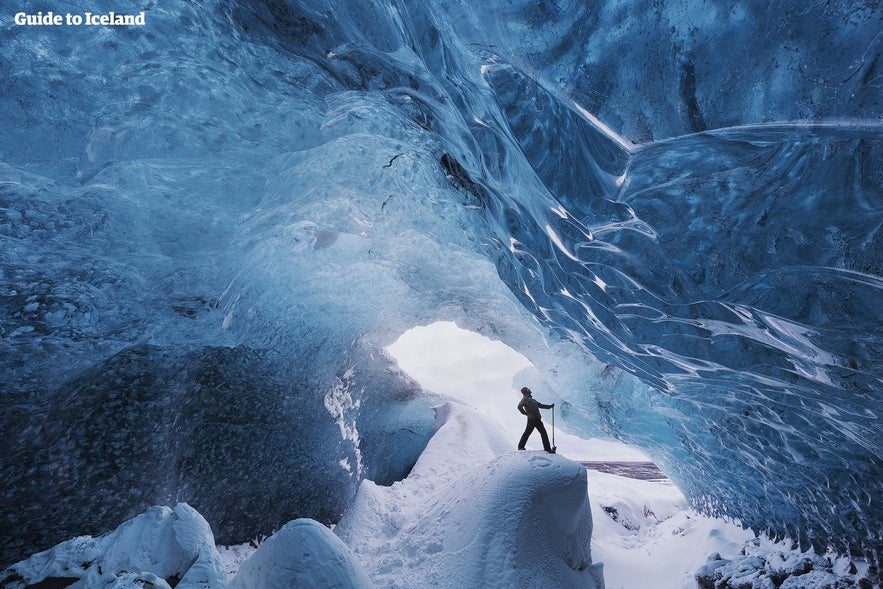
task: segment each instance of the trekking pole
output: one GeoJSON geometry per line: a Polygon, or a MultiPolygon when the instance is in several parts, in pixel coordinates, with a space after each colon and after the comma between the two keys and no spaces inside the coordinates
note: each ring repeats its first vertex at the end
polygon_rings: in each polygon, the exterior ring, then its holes
{"type": "Polygon", "coordinates": [[[552,443],[553,451],[557,451],[557,448],[555,444],[555,408],[553,403],[552,410],[552,443]]]}

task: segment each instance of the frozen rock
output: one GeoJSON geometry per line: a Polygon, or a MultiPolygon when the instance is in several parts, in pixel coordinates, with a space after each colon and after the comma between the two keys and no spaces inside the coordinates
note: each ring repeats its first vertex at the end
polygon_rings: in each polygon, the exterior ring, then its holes
{"type": "Polygon", "coordinates": [[[122,571],[115,574],[113,578],[102,582],[106,582],[102,589],[170,589],[174,586],[165,580],[151,573],[144,572],[136,573],[122,571]]]}
{"type": "Polygon", "coordinates": [[[716,553],[709,556],[707,563],[696,572],[696,579],[702,589],[839,589],[859,585],[868,580],[863,577],[859,578],[859,570],[849,558],[844,556],[838,557],[832,553],[824,557],[811,551],[804,552],[794,549],[780,549],[787,541],[771,545],[764,545],[756,538],[745,542],[741,555],[731,560],[723,559],[716,553]]]}
{"type": "Polygon", "coordinates": [[[762,559],[755,557],[748,557],[734,560],[725,564],[718,569],[721,581],[726,582],[728,586],[734,589],[751,589],[753,584],[758,581],[763,571],[764,563],[762,559]]]}
{"type": "Polygon", "coordinates": [[[696,573],[695,578],[699,586],[703,589],[714,589],[716,581],[720,579],[721,575],[718,572],[721,568],[730,563],[730,560],[721,558],[720,554],[714,553],[708,557],[707,561],[696,573]]]}

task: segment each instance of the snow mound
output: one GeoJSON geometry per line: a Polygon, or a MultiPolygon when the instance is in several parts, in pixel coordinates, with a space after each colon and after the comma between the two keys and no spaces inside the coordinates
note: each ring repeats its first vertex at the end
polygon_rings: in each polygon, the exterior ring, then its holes
{"type": "Polygon", "coordinates": [[[515,443],[473,411],[451,402],[436,408],[438,429],[408,478],[387,488],[364,480],[353,505],[334,530],[362,560],[375,583],[385,587],[524,587],[539,586],[603,588],[602,564],[592,564],[590,548],[592,517],[588,499],[586,472],[582,466],[555,454],[513,451],[515,443]]]}
{"type": "Polygon", "coordinates": [[[33,585],[70,587],[74,589],[97,587],[111,587],[118,589],[149,587],[159,588],[172,587],[179,589],[215,589],[226,587],[226,579],[209,525],[199,513],[187,504],[180,503],[173,509],[166,507],[152,507],[142,514],[124,523],[111,533],[99,537],[81,536],[65,541],[46,551],[38,553],[6,569],[0,576],[0,586],[10,589],[22,589],[33,585]]]}
{"type": "Polygon", "coordinates": [[[230,585],[231,589],[288,589],[294,587],[308,587],[314,589],[359,589],[373,587],[372,583],[347,546],[327,528],[317,521],[303,518],[291,521],[278,532],[262,543],[258,549],[241,567],[230,585]]]}

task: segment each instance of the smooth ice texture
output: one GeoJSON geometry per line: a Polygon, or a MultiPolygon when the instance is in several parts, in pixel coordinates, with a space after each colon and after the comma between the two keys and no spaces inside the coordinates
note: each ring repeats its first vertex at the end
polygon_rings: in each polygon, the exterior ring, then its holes
{"type": "Polygon", "coordinates": [[[408,478],[384,488],[364,480],[354,503],[335,530],[362,562],[378,587],[529,587],[547,584],[557,587],[603,588],[602,565],[591,561],[592,516],[586,491],[586,471],[581,465],[551,453],[513,450],[511,441],[496,426],[482,420],[475,411],[452,402],[436,407],[438,428],[408,478]]]}
{"type": "MultiPolygon", "coordinates": [[[[883,366],[883,203],[879,8],[870,3],[738,2],[723,9],[700,0],[615,2],[257,1],[145,4],[144,27],[24,27],[8,18],[31,3],[13,0],[3,5],[0,76],[0,366],[0,563],[13,562],[77,533],[107,530],[114,517],[180,499],[195,502],[225,542],[243,542],[296,516],[335,521],[365,476],[389,483],[405,475],[428,437],[432,415],[416,389],[376,354],[410,327],[445,319],[504,342],[528,358],[570,429],[586,435],[614,435],[640,447],[671,475],[694,506],[824,546],[880,550],[883,525],[880,415],[883,366]]],[[[131,3],[82,1],[80,12],[131,11],[131,3]]]]}
{"type": "Polygon", "coordinates": [[[173,508],[155,507],[121,525],[115,530],[99,537],[79,536],[33,556],[3,571],[0,584],[11,589],[21,589],[31,586],[61,586],[74,588],[113,587],[124,589],[148,586],[187,589],[218,589],[226,586],[226,578],[210,527],[200,514],[183,502],[173,508]]]}

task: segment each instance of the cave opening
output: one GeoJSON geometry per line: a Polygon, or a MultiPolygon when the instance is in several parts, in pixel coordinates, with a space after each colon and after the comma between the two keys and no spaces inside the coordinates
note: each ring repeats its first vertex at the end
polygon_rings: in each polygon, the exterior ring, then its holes
{"type": "Polygon", "coordinates": [[[414,327],[403,333],[387,350],[402,369],[425,389],[454,399],[475,409],[485,417],[516,437],[524,429],[523,417],[515,410],[521,396],[518,391],[523,385],[515,383],[516,377],[525,382],[536,370],[526,357],[502,342],[459,327],[454,322],[440,321],[428,325],[414,327]]]}
{"type": "MultiPolygon", "coordinates": [[[[485,418],[501,427],[512,440],[513,450],[525,426],[525,419],[517,410],[521,386],[529,386],[534,392],[535,398],[546,403],[560,402],[552,392],[546,389],[541,375],[529,359],[503,342],[460,327],[448,320],[408,329],[392,344],[386,348],[402,370],[427,390],[449,397],[475,409],[485,418]]],[[[602,463],[611,462],[650,463],[650,459],[638,449],[609,438],[595,438],[587,439],[568,433],[559,413],[559,420],[555,425],[556,442],[560,452],[577,461],[602,463]]],[[[540,437],[534,433],[526,446],[530,449],[541,449],[540,437]]],[[[549,430],[551,414],[543,410],[543,416],[549,430]]]]}

